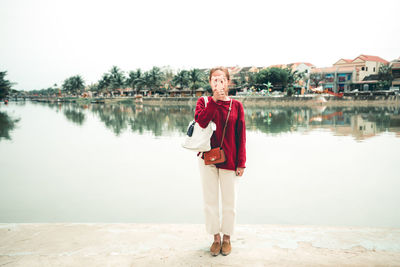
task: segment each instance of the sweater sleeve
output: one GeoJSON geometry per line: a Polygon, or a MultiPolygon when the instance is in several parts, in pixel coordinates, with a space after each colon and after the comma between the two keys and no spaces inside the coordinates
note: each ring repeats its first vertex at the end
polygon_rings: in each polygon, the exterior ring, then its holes
{"type": "Polygon", "coordinates": [[[243,106],[241,102],[239,102],[238,118],[237,125],[236,134],[237,134],[236,138],[237,142],[237,167],[245,168],[246,158],[246,132],[245,119],[243,106]]]}
{"type": "Polygon", "coordinates": [[[210,96],[208,99],[207,107],[205,107],[204,97],[200,97],[197,101],[196,107],[195,110],[195,120],[202,128],[206,128],[209,123],[213,118],[218,105],[210,96]]]}

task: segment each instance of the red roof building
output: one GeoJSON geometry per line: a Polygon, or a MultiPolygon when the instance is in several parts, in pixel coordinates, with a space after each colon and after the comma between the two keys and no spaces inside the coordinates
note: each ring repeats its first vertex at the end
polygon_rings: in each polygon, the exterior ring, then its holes
{"type": "Polygon", "coordinates": [[[378,56],[366,55],[362,54],[352,60],[348,59],[341,59],[339,60],[335,63],[332,65],[339,67],[356,67],[357,71],[357,73],[355,79],[356,82],[363,81],[363,79],[367,76],[375,74],[378,74],[380,66],[383,65],[389,64],[390,63],[386,60],[378,56]]]}

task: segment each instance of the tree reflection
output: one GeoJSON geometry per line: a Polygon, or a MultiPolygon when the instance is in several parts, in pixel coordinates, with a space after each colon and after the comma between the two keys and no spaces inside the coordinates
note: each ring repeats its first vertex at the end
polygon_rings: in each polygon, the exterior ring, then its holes
{"type": "Polygon", "coordinates": [[[301,131],[305,132],[323,128],[330,130],[338,135],[351,135],[360,140],[374,136],[379,133],[387,131],[391,131],[397,134],[400,132],[400,124],[399,107],[326,107],[284,107],[250,108],[246,110],[246,121],[248,129],[256,130],[270,134],[275,134],[296,131],[301,131]]]}
{"type": "Polygon", "coordinates": [[[248,129],[257,130],[266,133],[276,134],[296,130],[299,126],[303,124],[303,120],[299,119],[303,117],[303,110],[298,109],[268,108],[254,108],[250,109],[246,109],[246,124],[248,129]]]}
{"type": "Polygon", "coordinates": [[[177,131],[182,133],[186,132],[188,123],[193,119],[194,115],[194,110],[189,107],[165,107],[161,108],[157,107],[144,107],[141,111],[137,112],[130,120],[130,125],[132,130],[141,133],[145,131],[150,131],[157,136],[161,136],[165,132],[172,132],[177,131]]]}
{"type": "Polygon", "coordinates": [[[64,110],[63,112],[66,118],[74,123],[82,126],[85,120],[85,114],[81,111],[79,107],[75,107],[67,106],[64,110]]]}
{"type": "Polygon", "coordinates": [[[121,103],[120,105],[110,104],[108,105],[90,105],[89,110],[98,116],[100,120],[104,123],[106,127],[112,130],[116,135],[120,135],[124,130],[128,129],[128,120],[131,115],[132,110],[123,108],[125,107],[121,103]]]}
{"type": "Polygon", "coordinates": [[[7,113],[3,112],[0,111],[0,141],[3,139],[7,140],[11,140],[10,132],[16,127],[16,124],[21,120],[19,119],[14,119],[10,117],[7,113]]]}
{"type": "Polygon", "coordinates": [[[194,115],[194,110],[190,107],[184,107],[170,106],[162,107],[122,104],[98,105],[90,105],[89,110],[98,116],[100,120],[104,123],[106,127],[112,130],[116,135],[120,135],[123,131],[130,130],[142,134],[146,132],[150,132],[156,136],[160,136],[172,132],[186,132],[187,125],[194,115]]]}
{"type": "MultiPolygon", "coordinates": [[[[333,107],[329,106],[301,107],[245,107],[246,124],[247,130],[258,131],[268,134],[276,134],[301,131],[306,132],[316,129],[327,129],[338,135],[351,135],[358,139],[364,139],[385,131],[400,132],[400,117],[399,107],[333,107]]],[[[158,137],[173,132],[185,135],[188,123],[194,118],[194,106],[160,106],[125,104],[89,104],[83,105],[70,103],[63,105],[64,115],[70,120],[77,124],[82,125],[85,120],[84,110],[88,110],[97,116],[104,125],[118,136],[125,131],[136,132],[140,134],[151,133],[158,137]]],[[[55,105],[51,108],[60,107],[55,105]]]]}

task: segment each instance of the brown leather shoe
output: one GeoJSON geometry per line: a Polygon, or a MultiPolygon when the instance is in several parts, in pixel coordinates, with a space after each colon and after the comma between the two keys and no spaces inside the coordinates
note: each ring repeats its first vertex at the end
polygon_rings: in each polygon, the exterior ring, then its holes
{"type": "Polygon", "coordinates": [[[210,251],[212,256],[216,256],[220,253],[221,249],[221,242],[216,242],[214,241],[210,248],[210,251]]]}
{"type": "Polygon", "coordinates": [[[223,240],[222,245],[221,251],[222,255],[226,256],[226,255],[230,254],[231,250],[231,245],[230,241],[224,241],[223,240]]]}

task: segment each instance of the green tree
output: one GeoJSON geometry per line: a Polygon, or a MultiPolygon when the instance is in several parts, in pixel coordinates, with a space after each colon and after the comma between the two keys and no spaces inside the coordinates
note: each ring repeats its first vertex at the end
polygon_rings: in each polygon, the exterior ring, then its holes
{"type": "Polygon", "coordinates": [[[2,71],[4,72],[0,72],[0,99],[2,99],[6,98],[12,89],[12,86],[16,83],[11,83],[9,80],[5,79],[6,74],[7,76],[7,71],[2,71]]]}
{"type": "Polygon", "coordinates": [[[242,88],[247,85],[246,76],[247,75],[243,72],[240,72],[238,76],[238,77],[233,79],[233,83],[234,83],[236,87],[238,87],[242,88]]]}
{"type": "Polygon", "coordinates": [[[286,71],[288,76],[287,83],[287,94],[288,96],[292,96],[294,93],[294,87],[299,81],[305,77],[305,74],[302,72],[298,72],[296,69],[294,72],[292,68],[285,68],[284,70],[286,71]]]}
{"type": "Polygon", "coordinates": [[[279,87],[285,88],[286,87],[288,83],[289,73],[285,69],[273,67],[271,68],[264,69],[257,73],[255,77],[255,86],[258,88],[266,88],[265,84],[271,83],[274,88],[279,87]]]}
{"type": "Polygon", "coordinates": [[[250,89],[250,87],[255,87],[257,86],[258,74],[258,73],[249,72],[247,75],[248,79],[247,80],[247,85],[250,89]]]}
{"type": "Polygon", "coordinates": [[[181,70],[173,77],[172,82],[174,86],[178,87],[182,90],[185,87],[189,87],[190,78],[189,77],[189,72],[186,70],[181,70]]]}
{"type": "Polygon", "coordinates": [[[68,78],[65,80],[64,81],[62,87],[63,91],[79,95],[81,94],[85,86],[85,82],[84,81],[80,75],[76,75],[68,78]]]}
{"type": "Polygon", "coordinates": [[[150,74],[147,70],[145,73],[144,71],[142,82],[143,89],[149,90],[151,93],[152,82],[150,74]]]}
{"type": "Polygon", "coordinates": [[[113,90],[123,88],[125,84],[125,79],[126,79],[123,72],[116,66],[114,66],[110,69],[109,74],[109,88],[113,90]]]}
{"type": "Polygon", "coordinates": [[[296,70],[294,71],[290,68],[285,68],[287,69],[283,69],[287,72],[288,76],[287,84],[290,86],[292,86],[299,82],[299,81],[305,77],[304,73],[299,72],[296,70]]]}
{"type": "Polygon", "coordinates": [[[381,65],[378,72],[378,80],[379,80],[378,84],[378,88],[381,89],[388,90],[392,84],[393,78],[394,80],[391,67],[388,65],[381,65]]]}
{"type": "Polygon", "coordinates": [[[52,96],[57,94],[58,90],[56,88],[50,87],[44,90],[44,91],[47,96],[52,96]]]}
{"type": "Polygon", "coordinates": [[[97,86],[99,91],[103,93],[108,93],[109,91],[110,86],[111,82],[111,78],[109,74],[108,73],[104,73],[102,77],[98,82],[98,84],[97,86]]]}
{"type": "Polygon", "coordinates": [[[311,72],[309,79],[311,84],[312,84],[316,87],[318,87],[321,83],[325,81],[326,73],[324,72],[313,72],[312,74],[311,72]]]}
{"type": "Polygon", "coordinates": [[[165,90],[161,89],[163,78],[164,80],[164,75],[160,68],[155,66],[152,69],[147,72],[148,76],[147,78],[148,80],[148,85],[150,90],[155,93],[158,92],[165,92],[165,90]]]}
{"type": "Polygon", "coordinates": [[[137,94],[139,93],[140,87],[144,85],[144,76],[141,69],[139,68],[135,71],[130,71],[126,80],[126,85],[132,88],[136,93],[137,94]]]}
{"type": "Polygon", "coordinates": [[[195,68],[189,71],[189,82],[191,90],[192,95],[194,95],[194,91],[199,88],[204,79],[204,77],[203,72],[196,68],[195,68]]]}

